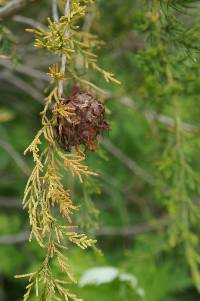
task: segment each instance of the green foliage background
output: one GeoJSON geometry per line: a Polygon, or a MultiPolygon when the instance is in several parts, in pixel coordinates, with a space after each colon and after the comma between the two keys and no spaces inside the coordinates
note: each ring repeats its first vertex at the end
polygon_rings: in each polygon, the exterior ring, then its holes
{"type": "MultiPolygon", "coordinates": [[[[73,199],[78,200],[81,206],[78,216],[78,223],[89,232],[93,232],[97,223],[98,248],[102,251],[103,255],[97,250],[83,251],[69,249],[69,256],[78,280],[88,268],[98,266],[114,266],[125,272],[134,274],[146,294],[145,301],[199,301],[200,276],[198,271],[200,259],[199,254],[199,163],[199,115],[200,70],[199,51],[200,47],[199,24],[199,1],[160,1],[98,0],[91,23],[91,31],[99,35],[106,42],[99,54],[99,64],[106,69],[112,71],[122,83],[119,87],[106,84],[100,76],[91,74],[91,79],[101,87],[107,91],[106,106],[112,130],[106,134],[98,152],[88,154],[88,165],[99,174],[98,178],[86,180],[83,187],[67,175],[66,178],[73,192],[73,199]],[[131,229],[131,234],[127,236],[126,228],[131,229]],[[107,228],[109,235],[104,234],[107,228]]],[[[6,244],[7,236],[23,233],[28,230],[28,218],[20,205],[26,180],[32,163],[30,158],[23,158],[23,152],[40,126],[39,113],[42,109],[42,100],[49,83],[41,75],[46,73],[51,59],[42,51],[34,50],[32,43],[32,36],[23,29],[31,26],[20,22],[16,17],[2,20],[0,27],[0,122],[0,241],[0,301],[9,301],[22,300],[24,282],[14,279],[13,275],[31,271],[42,257],[42,252],[35,243],[25,242],[6,244]],[[33,69],[42,73],[33,74],[33,69]]],[[[99,286],[73,287],[74,291],[88,301],[93,300],[117,301],[123,300],[138,301],[138,297],[128,284],[117,281],[99,286]]],[[[46,24],[46,19],[51,13],[50,1],[40,1],[21,10],[19,14],[46,24]]]]}

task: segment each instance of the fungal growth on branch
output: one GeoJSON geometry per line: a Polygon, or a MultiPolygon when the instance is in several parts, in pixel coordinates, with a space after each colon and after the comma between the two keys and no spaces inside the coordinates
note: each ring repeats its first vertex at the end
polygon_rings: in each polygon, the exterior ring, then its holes
{"type": "Polygon", "coordinates": [[[68,105],[68,108],[72,111],[72,115],[68,116],[63,116],[58,113],[57,124],[58,142],[61,147],[66,151],[70,151],[73,145],[78,151],[81,144],[85,146],[85,150],[94,151],[96,150],[96,145],[98,136],[102,133],[102,131],[109,128],[108,124],[105,119],[105,109],[102,103],[95,97],[90,93],[85,91],[81,91],[79,87],[75,86],[72,95],[67,98],[63,99],[62,103],[68,105]]]}

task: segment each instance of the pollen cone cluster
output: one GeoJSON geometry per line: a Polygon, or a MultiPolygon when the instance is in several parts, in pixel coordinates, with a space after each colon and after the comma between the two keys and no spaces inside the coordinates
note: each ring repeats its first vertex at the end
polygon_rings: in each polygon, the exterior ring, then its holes
{"type": "Polygon", "coordinates": [[[72,146],[79,150],[80,145],[85,145],[85,150],[94,151],[96,150],[97,138],[101,134],[103,130],[109,129],[108,124],[105,119],[105,109],[102,103],[94,96],[88,92],[84,91],[81,91],[79,87],[74,87],[73,91],[71,96],[62,100],[64,104],[66,104],[73,113],[72,115],[66,116],[58,115],[57,120],[57,126],[56,128],[58,136],[58,142],[61,147],[67,151],[70,151],[72,146]]]}

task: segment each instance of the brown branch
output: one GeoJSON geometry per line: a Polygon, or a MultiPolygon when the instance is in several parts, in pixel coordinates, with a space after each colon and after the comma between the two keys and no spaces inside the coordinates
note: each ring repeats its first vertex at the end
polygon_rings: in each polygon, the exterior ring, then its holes
{"type": "Polygon", "coordinates": [[[20,23],[28,25],[35,28],[40,28],[46,30],[48,29],[48,27],[37,21],[31,18],[19,15],[15,15],[12,20],[20,23]]]}
{"type": "Polygon", "coordinates": [[[130,170],[138,176],[145,180],[148,183],[152,185],[155,185],[155,181],[154,181],[153,177],[140,167],[134,160],[130,158],[125,154],[110,141],[107,139],[103,139],[102,138],[101,143],[104,147],[106,149],[113,155],[117,158],[130,170]]]}
{"type": "Polygon", "coordinates": [[[14,85],[18,88],[23,91],[27,94],[31,96],[31,98],[33,98],[40,103],[44,104],[43,103],[43,96],[38,90],[28,83],[20,78],[11,73],[11,72],[7,70],[0,72],[0,79],[8,82],[12,85],[14,85]]]}
{"type": "MultiPolygon", "coordinates": [[[[175,121],[172,117],[152,111],[147,111],[147,110],[142,112],[147,120],[150,121],[156,120],[168,127],[173,128],[175,128],[175,121]]],[[[141,111],[136,102],[127,96],[122,96],[124,97],[116,97],[114,98],[119,100],[118,101],[122,104],[135,111],[141,111]]],[[[195,126],[185,122],[181,122],[181,129],[187,132],[199,132],[200,130],[197,126],[196,128],[195,126]]]]}
{"type": "Polygon", "coordinates": [[[30,169],[29,167],[23,159],[16,151],[11,144],[1,138],[0,139],[0,147],[2,147],[13,159],[17,165],[26,176],[29,176],[30,174],[30,169]]]}
{"type": "Polygon", "coordinates": [[[124,226],[120,227],[110,226],[106,226],[94,231],[94,234],[98,236],[134,236],[150,232],[159,230],[165,227],[170,224],[170,219],[167,217],[164,218],[156,222],[151,224],[149,223],[138,224],[133,226],[124,226]]]}
{"type": "Polygon", "coordinates": [[[21,204],[20,200],[16,199],[17,198],[7,197],[0,197],[0,207],[8,209],[17,209],[22,208],[22,204],[21,204]]]}
{"type": "Polygon", "coordinates": [[[30,233],[27,231],[22,232],[17,234],[1,236],[0,239],[0,244],[7,245],[20,244],[25,242],[28,241],[30,233]]]}
{"type": "Polygon", "coordinates": [[[28,4],[33,2],[36,0],[11,0],[13,1],[9,1],[7,4],[0,8],[0,19],[1,19],[12,16],[13,15],[18,11],[24,7],[28,4]]]}
{"type": "MultiPolygon", "coordinates": [[[[132,226],[126,226],[118,227],[106,226],[92,232],[97,236],[131,236],[133,237],[141,234],[150,232],[154,231],[158,231],[162,229],[168,225],[172,221],[167,217],[165,217],[154,223],[147,223],[139,224],[132,226]]],[[[25,242],[28,241],[30,233],[27,231],[23,231],[25,232],[17,233],[19,234],[0,236],[0,245],[5,244],[7,245],[20,244],[25,242]]]]}
{"type": "Polygon", "coordinates": [[[24,74],[33,78],[34,78],[45,81],[49,82],[49,76],[38,70],[34,69],[29,66],[24,65],[20,64],[14,65],[15,64],[11,64],[11,62],[6,59],[0,59],[0,65],[9,70],[18,72],[22,74],[24,74]]]}

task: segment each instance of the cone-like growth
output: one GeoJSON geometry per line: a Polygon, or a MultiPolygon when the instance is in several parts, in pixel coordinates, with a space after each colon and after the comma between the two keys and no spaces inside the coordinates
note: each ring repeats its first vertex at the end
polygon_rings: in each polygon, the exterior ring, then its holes
{"type": "Polygon", "coordinates": [[[77,87],[75,87],[71,96],[63,100],[63,103],[68,105],[73,114],[66,116],[58,114],[57,120],[58,124],[56,128],[58,135],[58,142],[63,149],[70,151],[72,146],[78,149],[80,145],[84,145],[87,150],[94,151],[96,148],[97,137],[101,134],[102,131],[109,128],[108,124],[105,119],[105,110],[103,104],[94,96],[88,92],[82,91],[77,87]]]}

